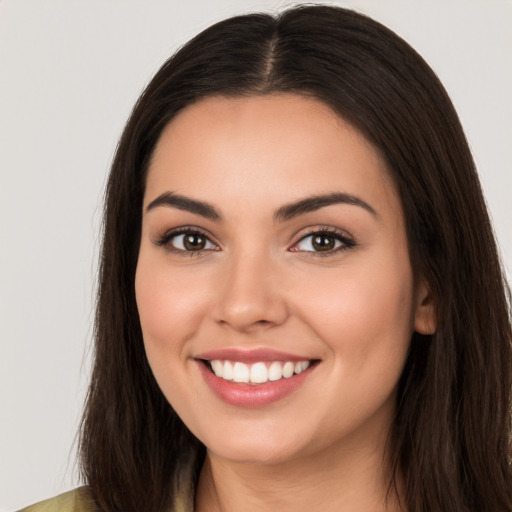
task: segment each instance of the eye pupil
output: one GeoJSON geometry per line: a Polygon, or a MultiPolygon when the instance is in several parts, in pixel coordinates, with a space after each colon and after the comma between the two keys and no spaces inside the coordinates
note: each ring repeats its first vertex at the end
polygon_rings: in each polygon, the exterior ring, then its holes
{"type": "Polygon", "coordinates": [[[335,245],[335,241],[333,237],[324,235],[317,235],[312,239],[312,244],[315,250],[321,251],[325,251],[334,249],[335,245]]]}
{"type": "Polygon", "coordinates": [[[206,238],[198,234],[186,234],[183,240],[183,244],[186,250],[201,250],[205,248],[206,242],[206,238]]]}

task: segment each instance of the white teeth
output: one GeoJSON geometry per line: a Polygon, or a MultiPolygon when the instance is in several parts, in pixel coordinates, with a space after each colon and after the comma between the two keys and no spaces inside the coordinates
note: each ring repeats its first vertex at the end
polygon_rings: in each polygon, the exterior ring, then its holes
{"type": "Polygon", "coordinates": [[[283,377],[282,372],[282,368],[281,363],[277,362],[273,362],[270,366],[268,372],[268,377],[270,381],[275,381],[280,379],[283,377]]]}
{"type": "Polygon", "coordinates": [[[257,362],[251,365],[236,361],[236,362],[231,361],[211,360],[210,363],[212,369],[216,376],[226,380],[241,383],[260,384],[269,381],[276,381],[285,378],[291,378],[294,374],[298,375],[310,366],[310,361],[306,360],[297,362],[286,361],[286,362],[275,361],[270,364],[263,362],[257,362]]]}
{"type": "Polygon", "coordinates": [[[290,362],[286,362],[283,367],[283,377],[288,378],[290,378],[294,373],[294,363],[290,362]]]}
{"type": "Polygon", "coordinates": [[[235,362],[233,369],[233,382],[245,383],[249,383],[249,368],[246,364],[239,362],[235,362]]]}
{"type": "Polygon", "coordinates": [[[223,376],[223,365],[221,361],[219,360],[212,360],[211,363],[212,370],[213,370],[216,376],[221,377],[223,376]]]}
{"type": "Polygon", "coordinates": [[[250,369],[250,383],[265,383],[268,379],[268,371],[265,364],[263,362],[259,362],[252,365],[250,369]]]}
{"type": "Polygon", "coordinates": [[[226,380],[233,380],[233,368],[232,364],[228,361],[226,361],[223,366],[223,371],[222,378],[226,380]]]}

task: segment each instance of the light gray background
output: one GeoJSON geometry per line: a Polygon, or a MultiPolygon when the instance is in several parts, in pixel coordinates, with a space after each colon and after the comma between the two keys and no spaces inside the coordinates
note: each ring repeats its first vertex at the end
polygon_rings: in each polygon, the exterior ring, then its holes
{"type": "MultiPolygon", "coordinates": [[[[257,10],[271,10],[296,3],[270,0],[135,1],[119,0],[86,1],[0,0],[0,378],[0,509],[5,512],[75,487],[73,441],[88,378],[92,314],[102,190],[117,140],[131,108],[142,89],[163,61],[181,44],[213,22],[233,14],[257,10]]],[[[427,59],[443,81],[459,112],[479,168],[506,264],[512,270],[512,3],[505,1],[375,1],[330,2],[354,7],[375,17],[404,37],[427,59]]]]}

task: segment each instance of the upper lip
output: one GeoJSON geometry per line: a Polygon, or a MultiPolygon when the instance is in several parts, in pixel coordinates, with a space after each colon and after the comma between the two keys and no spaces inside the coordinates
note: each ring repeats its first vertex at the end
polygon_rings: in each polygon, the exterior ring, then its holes
{"type": "Polygon", "coordinates": [[[205,360],[225,360],[242,362],[248,364],[259,362],[284,361],[298,362],[311,360],[313,358],[307,356],[288,353],[268,348],[250,349],[236,348],[230,348],[216,349],[198,354],[195,358],[205,360]]]}

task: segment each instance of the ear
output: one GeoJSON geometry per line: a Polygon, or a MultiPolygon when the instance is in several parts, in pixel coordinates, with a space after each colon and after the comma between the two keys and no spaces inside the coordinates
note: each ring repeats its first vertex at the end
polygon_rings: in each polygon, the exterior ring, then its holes
{"type": "Polygon", "coordinates": [[[428,285],[424,279],[420,279],[419,285],[416,292],[416,308],[414,318],[414,330],[420,334],[430,335],[435,333],[437,326],[436,309],[434,301],[428,285]]]}

